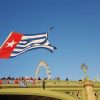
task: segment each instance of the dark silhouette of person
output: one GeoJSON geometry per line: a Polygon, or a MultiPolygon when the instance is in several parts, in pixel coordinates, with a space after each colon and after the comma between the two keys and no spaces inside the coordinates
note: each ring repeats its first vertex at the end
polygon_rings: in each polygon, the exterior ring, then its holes
{"type": "Polygon", "coordinates": [[[45,90],[45,81],[43,79],[43,90],[45,90]]]}

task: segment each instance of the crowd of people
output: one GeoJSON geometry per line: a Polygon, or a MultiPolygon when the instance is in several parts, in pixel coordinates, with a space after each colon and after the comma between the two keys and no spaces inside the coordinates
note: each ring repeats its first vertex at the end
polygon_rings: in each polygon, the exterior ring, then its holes
{"type": "MultiPolygon", "coordinates": [[[[48,80],[48,78],[46,77],[42,79],[43,78],[38,77],[38,79],[31,77],[19,77],[15,78],[10,76],[6,77],[4,77],[0,78],[0,84],[21,84],[19,83],[26,81],[24,82],[28,82],[34,84],[36,80],[48,80]]],[[[61,78],[59,77],[55,77],[55,78],[51,80],[61,80],[61,78]]],[[[67,81],[68,81],[68,78],[64,79],[67,81]]]]}
{"type": "Polygon", "coordinates": [[[0,84],[21,84],[19,83],[29,81],[31,83],[35,83],[35,80],[37,79],[30,77],[20,77],[16,78],[12,77],[8,76],[10,77],[4,77],[0,79],[0,84]]]}

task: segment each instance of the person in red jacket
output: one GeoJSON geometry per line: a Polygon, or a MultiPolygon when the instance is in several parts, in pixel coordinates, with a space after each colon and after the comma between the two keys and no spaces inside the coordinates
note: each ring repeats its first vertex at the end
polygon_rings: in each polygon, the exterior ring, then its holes
{"type": "Polygon", "coordinates": [[[0,84],[2,84],[2,80],[0,80],[0,84]]]}

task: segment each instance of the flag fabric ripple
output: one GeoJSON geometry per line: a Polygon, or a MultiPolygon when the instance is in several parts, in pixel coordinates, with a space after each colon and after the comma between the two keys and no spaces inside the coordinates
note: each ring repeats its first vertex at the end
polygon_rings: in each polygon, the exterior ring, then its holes
{"type": "Polygon", "coordinates": [[[48,49],[49,51],[53,52],[56,47],[55,47],[50,44],[49,45],[48,37],[48,33],[31,34],[26,34],[28,35],[18,33],[16,32],[11,32],[9,36],[7,38],[3,44],[0,48],[0,58],[10,58],[15,57],[29,50],[40,48],[48,49]]]}

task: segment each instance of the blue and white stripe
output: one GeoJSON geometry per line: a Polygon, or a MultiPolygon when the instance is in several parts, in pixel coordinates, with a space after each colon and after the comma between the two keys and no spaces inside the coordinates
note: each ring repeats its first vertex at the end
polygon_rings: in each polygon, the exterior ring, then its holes
{"type": "Polygon", "coordinates": [[[14,57],[19,55],[27,51],[32,49],[43,48],[50,50],[52,52],[55,50],[53,49],[57,49],[55,47],[49,44],[48,38],[48,34],[46,33],[42,33],[40,34],[34,34],[36,35],[32,34],[28,35],[23,35],[21,40],[16,46],[11,54],[11,57],[14,57]]]}

